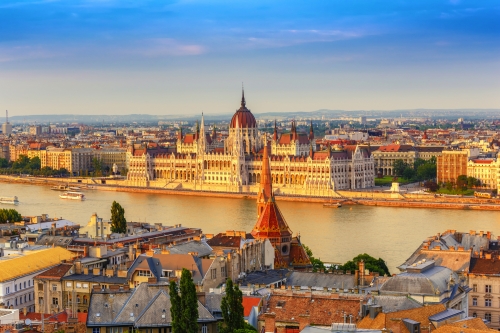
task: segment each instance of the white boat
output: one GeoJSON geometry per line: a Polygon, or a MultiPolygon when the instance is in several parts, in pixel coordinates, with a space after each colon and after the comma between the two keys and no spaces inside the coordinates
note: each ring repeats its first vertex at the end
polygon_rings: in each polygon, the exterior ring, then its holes
{"type": "Polygon", "coordinates": [[[83,193],[77,192],[66,192],[58,196],[63,199],[80,200],[85,200],[85,196],[83,193]]]}
{"type": "Polygon", "coordinates": [[[70,189],[68,185],[56,185],[58,186],[53,186],[52,185],[51,190],[60,191],[68,191],[70,189]]]}
{"type": "Polygon", "coordinates": [[[3,204],[10,204],[17,205],[19,203],[17,195],[13,197],[0,197],[0,203],[3,204]]]}

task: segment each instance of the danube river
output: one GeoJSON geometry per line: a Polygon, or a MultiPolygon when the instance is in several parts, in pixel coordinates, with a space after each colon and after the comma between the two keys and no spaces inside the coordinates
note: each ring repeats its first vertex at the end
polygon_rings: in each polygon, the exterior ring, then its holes
{"type": "MultiPolygon", "coordinates": [[[[300,232],[302,242],[311,248],[315,256],[329,262],[345,262],[360,253],[366,253],[386,260],[391,272],[396,272],[396,267],[406,259],[426,237],[452,228],[461,231],[478,230],[491,231],[496,235],[500,235],[500,212],[439,209],[421,209],[355,206],[345,206],[339,209],[324,209],[320,203],[310,203],[279,201],[279,206],[287,222],[294,233],[300,232]]],[[[18,196],[20,203],[16,208],[22,215],[39,215],[46,212],[51,217],[61,217],[85,226],[94,212],[105,219],[110,219],[110,206],[114,199],[124,207],[127,220],[154,223],[160,222],[165,225],[181,224],[187,226],[202,228],[205,233],[214,233],[230,230],[242,230],[250,232],[256,220],[256,207],[255,200],[205,197],[98,191],[85,191],[87,200],[83,202],[59,199],[58,195],[62,192],[53,191],[48,187],[0,183],[0,196],[18,196]]],[[[10,205],[0,205],[0,208],[14,208],[10,205]]]]}

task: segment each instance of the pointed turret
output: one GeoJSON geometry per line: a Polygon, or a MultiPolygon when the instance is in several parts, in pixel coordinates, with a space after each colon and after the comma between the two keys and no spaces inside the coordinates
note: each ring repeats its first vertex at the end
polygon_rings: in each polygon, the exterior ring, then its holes
{"type": "Polygon", "coordinates": [[[178,134],[178,140],[182,140],[182,126],[180,126],[178,134]]]}
{"type": "Polygon", "coordinates": [[[242,86],[242,95],[241,104],[241,108],[246,108],[246,103],[244,93],[244,89],[242,86]]]}
{"type": "Polygon", "coordinates": [[[197,141],[198,139],[198,145],[199,153],[206,152],[206,136],[204,124],[204,116],[202,112],[201,125],[198,131],[198,136],[197,141]]]}
{"type": "Polygon", "coordinates": [[[254,238],[259,239],[268,239],[277,250],[281,256],[284,262],[288,263],[290,248],[292,237],[292,233],[277,205],[272,190],[272,178],[268,150],[267,141],[264,146],[264,150],[262,162],[261,179],[257,201],[258,215],[258,219],[251,233],[254,238]]]}
{"type": "Polygon", "coordinates": [[[270,200],[274,200],[272,189],[272,181],[271,170],[269,160],[268,147],[267,142],[264,146],[263,158],[262,163],[261,178],[258,197],[258,204],[259,216],[261,211],[260,207],[265,204],[270,200]]]}
{"type": "Polygon", "coordinates": [[[295,141],[296,141],[298,137],[296,127],[295,121],[293,121],[292,124],[292,130],[291,128],[292,136],[292,140],[295,141]]]}
{"type": "Polygon", "coordinates": [[[309,139],[311,141],[313,141],[314,137],[314,132],[312,120],[311,120],[310,124],[310,128],[309,139]]]}
{"type": "Polygon", "coordinates": [[[216,132],[216,128],[215,123],[212,130],[212,141],[214,142],[216,140],[217,136],[216,132]]]}
{"type": "Polygon", "coordinates": [[[273,140],[276,142],[278,138],[277,127],[277,123],[275,119],[274,125],[273,140]]]}

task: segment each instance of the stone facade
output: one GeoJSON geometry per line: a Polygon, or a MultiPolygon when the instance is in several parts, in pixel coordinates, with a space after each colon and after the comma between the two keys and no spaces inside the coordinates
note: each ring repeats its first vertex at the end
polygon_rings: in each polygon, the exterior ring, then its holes
{"type": "MultiPolygon", "coordinates": [[[[171,152],[154,144],[138,145],[130,145],[127,152],[128,170],[127,183],[132,186],[152,187],[240,193],[256,192],[260,181],[262,164],[262,148],[268,139],[258,130],[255,120],[242,98],[242,105],[231,121],[228,138],[224,142],[224,148],[219,148],[205,131],[204,121],[202,116],[199,132],[183,135],[180,130],[175,152],[171,152]]],[[[348,146],[340,150],[333,150],[329,147],[323,151],[314,151],[312,130],[308,135],[297,133],[294,125],[291,134],[282,134],[279,138],[276,129],[271,141],[271,151],[275,152],[270,158],[273,187],[277,193],[294,195],[335,196],[335,190],[344,190],[374,187],[375,170],[373,158],[368,149],[357,146],[348,146]]]]}

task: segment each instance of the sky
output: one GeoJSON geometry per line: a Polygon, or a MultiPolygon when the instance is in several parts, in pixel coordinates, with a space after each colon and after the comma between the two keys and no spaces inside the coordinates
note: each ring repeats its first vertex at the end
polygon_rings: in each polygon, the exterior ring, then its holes
{"type": "Polygon", "coordinates": [[[321,109],[344,110],[387,110],[429,108],[455,109],[470,108],[500,108],[500,0],[476,0],[381,0],[267,1],[188,0],[184,1],[76,0],[1,0],[0,6],[0,110],[8,108],[10,115],[59,114],[151,114],[166,115],[231,113],[238,108],[243,83],[248,107],[255,113],[269,112],[310,111],[321,109]]]}

